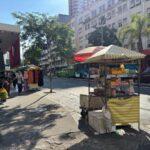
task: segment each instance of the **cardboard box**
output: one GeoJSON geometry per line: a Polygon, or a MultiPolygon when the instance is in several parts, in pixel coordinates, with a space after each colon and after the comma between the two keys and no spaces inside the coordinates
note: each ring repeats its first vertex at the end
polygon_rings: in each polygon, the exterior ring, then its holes
{"type": "Polygon", "coordinates": [[[80,107],[86,108],[89,109],[101,109],[103,107],[104,103],[103,102],[103,98],[98,96],[94,96],[84,95],[80,95],[80,107]]]}
{"type": "Polygon", "coordinates": [[[102,134],[106,133],[105,122],[104,123],[104,118],[102,110],[99,110],[95,111],[91,111],[88,113],[89,125],[97,132],[101,134],[102,134]]]}

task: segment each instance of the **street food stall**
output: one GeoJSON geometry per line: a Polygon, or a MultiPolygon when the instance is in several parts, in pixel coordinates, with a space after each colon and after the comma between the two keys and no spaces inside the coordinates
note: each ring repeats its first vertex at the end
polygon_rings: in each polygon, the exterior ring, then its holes
{"type": "Polygon", "coordinates": [[[29,65],[27,71],[28,85],[30,90],[34,89],[38,89],[39,85],[38,87],[39,77],[40,68],[39,67],[34,65],[30,65],[30,67],[29,65]]]}
{"type": "MultiPolygon", "coordinates": [[[[80,95],[80,106],[82,110],[81,114],[83,118],[88,118],[89,125],[97,131],[97,132],[102,133],[111,132],[115,126],[122,125],[127,125],[131,123],[138,123],[138,127],[140,127],[140,100],[139,96],[140,92],[140,61],[146,56],[142,54],[119,46],[111,45],[99,51],[92,56],[88,59],[87,59],[86,63],[99,63],[100,65],[99,72],[99,76],[96,81],[97,81],[97,85],[92,92],[89,90],[89,95],[80,95]],[[134,87],[134,81],[137,81],[138,85],[138,92],[135,92],[134,87]]],[[[90,89],[90,83],[88,88],[90,89]]]]}

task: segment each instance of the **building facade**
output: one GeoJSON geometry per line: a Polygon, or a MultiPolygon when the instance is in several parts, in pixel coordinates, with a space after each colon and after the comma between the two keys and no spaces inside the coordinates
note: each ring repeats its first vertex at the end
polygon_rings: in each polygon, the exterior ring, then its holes
{"type": "Polygon", "coordinates": [[[78,13],[80,0],[69,0],[69,13],[70,17],[75,17],[78,13]]]}
{"type": "Polygon", "coordinates": [[[20,30],[19,26],[6,24],[0,23],[0,49],[3,53],[5,65],[8,67],[8,66],[12,68],[15,68],[19,66],[20,64],[20,38],[18,37],[20,37],[19,33],[20,35],[20,30]]]}
{"type": "MultiPolygon", "coordinates": [[[[89,46],[88,39],[89,34],[94,31],[96,27],[99,27],[103,25],[107,26],[110,28],[114,28],[118,29],[123,26],[129,24],[131,20],[131,16],[134,14],[141,14],[143,15],[150,14],[150,0],[83,0],[80,7],[78,7],[78,13],[70,20],[69,25],[74,31],[75,32],[75,36],[73,41],[75,45],[77,50],[84,48],[89,46]]],[[[150,49],[150,37],[146,38],[144,37],[142,38],[143,44],[143,48],[146,49],[150,49]]],[[[134,48],[136,51],[137,47],[137,43],[136,41],[132,44],[134,44],[134,48]]]]}

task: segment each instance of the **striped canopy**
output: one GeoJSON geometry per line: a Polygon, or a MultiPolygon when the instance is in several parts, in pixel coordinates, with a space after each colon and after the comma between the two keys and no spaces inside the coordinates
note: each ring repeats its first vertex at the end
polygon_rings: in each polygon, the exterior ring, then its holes
{"type": "Polygon", "coordinates": [[[94,47],[90,47],[77,51],[74,55],[74,60],[77,62],[84,62],[85,61],[94,54],[99,51],[103,49],[104,48],[106,47],[100,46],[92,46],[94,47]]]}
{"type": "Polygon", "coordinates": [[[99,51],[93,55],[89,58],[87,59],[86,63],[96,63],[101,62],[108,61],[112,62],[110,61],[121,60],[127,60],[125,61],[131,60],[129,61],[134,60],[142,59],[146,56],[145,55],[135,51],[126,49],[126,48],[121,47],[113,45],[109,45],[111,46],[106,47],[100,51],[99,51]]]}

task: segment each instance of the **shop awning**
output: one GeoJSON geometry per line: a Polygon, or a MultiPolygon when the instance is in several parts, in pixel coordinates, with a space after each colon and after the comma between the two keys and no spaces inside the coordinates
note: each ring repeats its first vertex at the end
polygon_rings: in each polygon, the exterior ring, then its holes
{"type": "Polygon", "coordinates": [[[147,49],[142,51],[141,52],[146,55],[150,55],[150,49],[147,49]]]}
{"type": "Polygon", "coordinates": [[[123,60],[133,60],[142,59],[146,56],[145,55],[135,51],[131,50],[121,47],[115,45],[111,45],[107,47],[106,47],[100,51],[99,51],[93,55],[89,58],[88,58],[86,62],[89,63],[103,62],[111,60],[113,61],[118,59],[123,60]]]}
{"type": "Polygon", "coordinates": [[[85,61],[94,54],[101,50],[105,48],[104,46],[93,46],[95,47],[90,47],[80,50],[74,54],[74,60],[77,62],[84,62],[85,61]]]}

